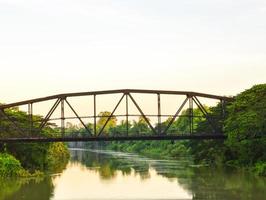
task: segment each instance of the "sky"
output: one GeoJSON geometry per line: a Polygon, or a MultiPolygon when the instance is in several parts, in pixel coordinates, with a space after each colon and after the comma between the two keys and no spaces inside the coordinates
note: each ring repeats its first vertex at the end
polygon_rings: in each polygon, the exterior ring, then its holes
{"type": "Polygon", "coordinates": [[[253,85],[266,82],[266,0],[188,0],[184,1],[178,0],[25,0],[0,0],[0,101],[6,103],[61,93],[131,88],[144,89],[186,90],[221,95],[234,95],[253,85]]]}

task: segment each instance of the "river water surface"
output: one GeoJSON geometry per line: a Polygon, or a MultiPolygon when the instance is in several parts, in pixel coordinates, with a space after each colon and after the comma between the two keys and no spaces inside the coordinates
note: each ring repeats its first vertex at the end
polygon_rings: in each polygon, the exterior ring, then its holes
{"type": "Polygon", "coordinates": [[[105,150],[77,149],[71,149],[71,159],[63,171],[40,180],[13,179],[1,180],[0,185],[0,200],[18,200],[22,199],[29,200],[82,200],[91,199],[96,200],[119,199],[131,200],[184,199],[215,199],[219,200],[238,199],[266,200],[266,180],[243,172],[238,172],[221,169],[212,170],[209,168],[195,167],[189,158],[181,158],[177,160],[168,160],[150,159],[134,154],[124,153],[105,150]]]}

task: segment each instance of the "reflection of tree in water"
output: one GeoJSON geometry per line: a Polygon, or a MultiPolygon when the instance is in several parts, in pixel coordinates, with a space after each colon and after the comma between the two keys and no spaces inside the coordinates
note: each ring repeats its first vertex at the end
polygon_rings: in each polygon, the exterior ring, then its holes
{"type": "Polygon", "coordinates": [[[132,175],[132,173],[139,176],[143,179],[147,179],[150,177],[149,168],[151,167],[156,170],[157,174],[167,178],[171,181],[176,181],[186,190],[190,192],[195,200],[200,199],[226,200],[229,199],[264,199],[266,195],[266,180],[262,178],[252,176],[245,173],[236,173],[236,171],[231,171],[223,169],[212,169],[207,167],[195,168],[190,167],[191,161],[169,161],[155,162],[148,160],[144,161],[143,159],[139,160],[131,157],[124,157],[107,154],[98,153],[86,151],[74,151],[73,161],[80,162],[87,167],[88,167],[97,171],[103,179],[111,179],[115,177],[118,171],[122,172],[123,175],[132,175]]]}
{"type": "Polygon", "coordinates": [[[170,169],[167,169],[167,171],[162,173],[160,167],[155,165],[154,167],[158,173],[166,177],[171,178],[176,177],[179,184],[186,190],[190,192],[195,200],[202,199],[222,200],[241,199],[247,200],[252,199],[260,200],[265,199],[266,193],[266,180],[260,177],[255,177],[254,175],[243,172],[237,172],[236,170],[232,170],[221,168],[216,168],[216,169],[207,167],[193,168],[188,166],[184,166],[184,168],[179,167],[170,169]]]}
{"type": "Polygon", "coordinates": [[[18,191],[21,188],[22,184],[26,181],[14,181],[11,179],[6,180],[5,178],[5,180],[1,178],[0,179],[0,199],[3,200],[1,199],[6,199],[14,193],[18,191]]]}
{"type": "Polygon", "coordinates": [[[81,163],[87,167],[92,169],[98,172],[102,179],[107,179],[105,180],[111,179],[116,177],[117,173],[117,172],[121,172],[123,176],[131,175],[133,172],[141,177],[141,179],[146,179],[150,177],[149,170],[149,163],[145,162],[140,162],[135,160],[112,156],[108,154],[98,153],[87,151],[86,152],[82,151],[73,151],[72,154],[72,162],[76,162],[81,163]]]}
{"type": "Polygon", "coordinates": [[[48,172],[52,174],[59,174],[63,172],[66,168],[69,161],[68,159],[64,159],[62,160],[56,160],[56,162],[54,162],[52,166],[49,167],[48,172]]]}
{"type": "MultiPolygon", "coordinates": [[[[37,178],[20,178],[0,179],[0,200],[19,200],[23,199],[28,200],[47,200],[54,196],[53,195],[54,187],[51,176],[45,176],[47,177],[37,178]]],[[[61,173],[66,167],[68,161],[67,160],[61,161],[63,162],[59,163],[60,162],[54,163],[53,168],[52,168],[48,170],[52,173],[61,173]]]]}
{"type": "MultiPolygon", "coordinates": [[[[37,200],[35,199],[41,200],[45,200],[50,199],[53,195],[54,187],[52,181],[50,177],[49,177],[42,180],[30,180],[21,184],[19,189],[17,191],[3,199],[4,200],[18,200],[22,199],[29,200],[37,200]]],[[[19,180],[15,181],[11,182],[16,185],[19,184],[19,180]]]]}
{"type": "Polygon", "coordinates": [[[253,175],[242,172],[238,172],[230,170],[220,169],[200,168],[196,168],[185,178],[178,178],[178,182],[187,190],[190,191],[193,196],[193,199],[197,200],[198,199],[226,200],[245,199],[243,200],[253,199],[260,200],[265,199],[266,193],[266,180],[258,177],[254,177],[253,175]]]}

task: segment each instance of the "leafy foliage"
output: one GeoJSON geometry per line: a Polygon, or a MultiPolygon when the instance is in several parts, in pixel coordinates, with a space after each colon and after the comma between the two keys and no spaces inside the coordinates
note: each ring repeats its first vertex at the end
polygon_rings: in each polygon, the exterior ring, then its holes
{"type": "MultiPolygon", "coordinates": [[[[241,167],[253,169],[257,174],[262,175],[266,174],[266,119],[266,84],[259,85],[256,85],[250,89],[243,92],[236,96],[234,101],[227,106],[225,123],[218,121],[218,127],[222,130],[224,124],[224,132],[229,138],[223,142],[224,141],[203,141],[197,142],[193,141],[189,142],[189,147],[197,162],[203,162],[219,164],[224,164],[236,167],[241,167]]],[[[205,120],[198,125],[197,132],[207,131],[211,130],[209,124],[208,126],[205,120]]],[[[220,103],[217,106],[210,109],[213,116],[220,112],[220,103]]]]}
{"type": "MultiPolygon", "coordinates": [[[[17,144],[13,143],[4,144],[0,143],[0,151],[5,152],[4,156],[5,155],[0,163],[0,168],[3,170],[1,174],[5,174],[5,169],[8,169],[8,176],[16,176],[17,170],[20,176],[29,176],[34,174],[37,175],[39,174],[38,170],[44,171],[50,168],[55,164],[55,160],[59,162],[61,158],[68,159],[69,157],[69,153],[66,147],[63,143],[52,144],[46,143],[31,143],[25,144],[21,143],[17,144]],[[28,169],[32,174],[27,171],[22,169],[28,169]],[[8,164],[10,161],[10,167],[8,164]],[[14,172],[11,170],[14,169],[14,172]]],[[[41,121],[42,117],[40,116],[33,115],[33,122],[32,132],[28,131],[30,127],[29,118],[26,112],[20,111],[17,107],[5,110],[7,117],[1,116],[0,125],[0,138],[10,137],[33,136],[35,134],[39,134],[46,137],[52,136],[56,136],[58,131],[57,130],[55,124],[48,123],[44,128],[42,132],[37,131],[41,121]],[[16,124],[16,126],[9,120],[6,118],[10,118],[14,120],[16,124]],[[20,127],[19,129],[16,127],[20,127]]]]}
{"type": "Polygon", "coordinates": [[[266,99],[266,84],[262,84],[260,85],[256,85],[250,89],[245,91],[240,94],[236,96],[235,100],[228,108],[228,116],[226,120],[225,127],[226,134],[228,135],[228,140],[226,141],[226,145],[229,149],[231,153],[227,160],[231,164],[245,166],[254,166],[258,163],[266,163],[266,99]]]}
{"type": "Polygon", "coordinates": [[[1,177],[12,176],[16,176],[20,175],[20,174],[23,169],[20,163],[16,158],[11,155],[4,153],[6,154],[0,154],[0,175],[1,177]]]}
{"type": "Polygon", "coordinates": [[[115,127],[117,123],[117,118],[112,116],[108,122],[108,118],[110,118],[107,116],[111,116],[111,112],[105,111],[104,112],[100,112],[98,116],[99,117],[100,117],[97,122],[97,130],[98,134],[103,128],[103,132],[101,132],[105,135],[108,135],[110,130],[110,129],[115,127]]]}

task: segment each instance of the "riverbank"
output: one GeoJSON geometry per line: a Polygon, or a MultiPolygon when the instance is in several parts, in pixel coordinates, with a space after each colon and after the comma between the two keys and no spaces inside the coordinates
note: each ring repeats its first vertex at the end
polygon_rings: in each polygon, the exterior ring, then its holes
{"type": "Polygon", "coordinates": [[[62,143],[53,143],[49,144],[20,144],[14,145],[14,144],[6,146],[4,150],[0,154],[0,177],[27,177],[25,178],[33,177],[37,177],[44,176],[46,173],[53,172],[55,173],[61,171],[66,165],[69,159],[70,155],[66,145],[62,143]]]}
{"type": "MultiPolygon", "coordinates": [[[[0,143],[0,177],[25,177],[42,176],[50,171],[60,171],[63,165],[61,164],[66,164],[70,156],[67,147],[64,143],[0,143]]],[[[29,119],[28,113],[19,109],[18,107],[13,107],[5,110],[6,118],[1,118],[0,123],[0,138],[13,137],[30,137],[30,134],[33,134],[32,137],[36,137],[36,133],[38,133],[38,136],[49,137],[54,136],[58,134],[58,130],[56,125],[50,123],[43,127],[41,131],[39,129],[40,125],[40,121],[42,121],[44,117],[37,115],[32,115],[32,122],[31,133],[27,132],[29,123],[28,119],[29,119]],[[13,118],[17,120],[15,120],[16,126],[22,129],[14,128],[14,125],[11,120],[7,120],[13,118]],[[25,135],[20,131],[25,130],[25,135]]]]}
{"type": "MultiPolygon", "coordinates": [[[[216,169],[220,168],[229,169],[236,171],[246,171],[253,174],[260,176],[265,177],[266,168],[266,163],[262,162],[254,166],[240,166],[233,164],[229,163],[225,163],[221,160],[218,160],[218,156],[214,157],[218,151],[213,149],[206,144],[207,142],[199,142],[198,140],[199,145],[204,145],[206,149],[201,155],[201,152],[197,152],[196,156],[203,156],[200,158],[195,157],[195,153],[193,153],[191,148],[189,148],[192,142],[186,141],[175,141],[177,142],[171,141],[133,141],[131,142],[110,142],[103,145],[98,145],[110,150],[119,151],[127,153],[136,153],[140,155],[145,156],[152,158],[159,159],[168,159],[177,160],[181,157],[185,156],[189,157],[193,160],[195,165],[203,167],[207,167],[211,169],[216,169]],[[209,150],[208,154],[210,155],[206,156],[205,151],[209,150]]],[[[222,148],[220,143],[216,148],[222,148]]]]}
{"type": "Polygon", "coordinates": [[[156,158],[162,158],[167,159],[172,158],[170,159],[175,159],[181,156],[188,156],[189,154],[189,150],[185,147],[185,142],[163,141],[133,141],[131,142],[114,142],[106,143],[105,145],[107,149],[112,150],[126,152],[131,153],[135,153],[149,157],[156,158]]]}

